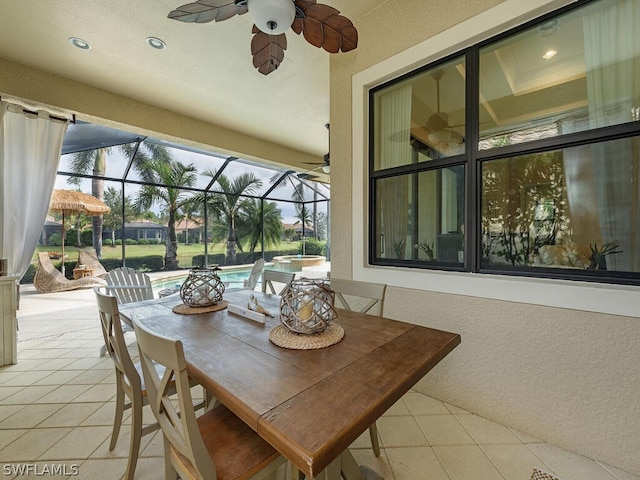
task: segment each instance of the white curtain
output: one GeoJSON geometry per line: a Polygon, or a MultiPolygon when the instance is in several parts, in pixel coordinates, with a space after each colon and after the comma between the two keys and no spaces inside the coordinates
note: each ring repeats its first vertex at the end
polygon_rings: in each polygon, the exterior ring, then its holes
{"type": "MultiPolygon", "coordinates": [[[[412,86],[408,84],[395,89],[380,96],[379,160],[377,167],[382,169],[409,164],[411,160],[412,151],[410,141],[412,86]]],[[[385,179],[381,185],[379,210],[381,214],[378,236],[380,240],[380,246],[379,250],[382,256],[393,258],[404,258],[412,247],[408,232],[409,176],[400,176],[392,178],[385,179]]]]}
{"type": "Polygon", "coordinates": [[[2,100],[0,104],[0,257],[8,259],[8,268],[10,273],[22,277],[26,272],[30,263],[47,214],[51,194],[54,187],[64,134],[68,124],[67,120],[52,118],[50,114],[42,110],[36,112],[26,111],[24,106],[2,100]]]}
{"type": "MultiPolygon", "coordinates": [[[[590,121],[593,128],[633,121],[635,111],[640,103],[640,60],[638,56],[640,41],[640,3],[636,0],[621,0],[595,11],[584,20],[585,58],[587,73],[587,89],[590,121]]],[[[622,271],[640,271],[640,234],[639,215],[640,191],[638,184],[640,178],[637,140],[623,140],[594,145],[591,149],[597,206],[599,216],[602,242],[618,242],[621,253],[607,256],[607,268],[622,271]]]]}

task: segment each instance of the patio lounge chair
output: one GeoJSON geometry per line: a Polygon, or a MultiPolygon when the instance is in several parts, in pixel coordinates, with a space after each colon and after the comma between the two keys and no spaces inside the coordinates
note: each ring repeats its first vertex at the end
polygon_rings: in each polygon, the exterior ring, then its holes
{"type": "Polygon", "coordinates": [[[77,269],[80,265],[84,265],[86,268],[94,270],[94,277],[105,278],[107,274],[107,272],[104,267],[100,262],[97,256],[95,249],[84,249],[78,251],[78,260],[76,266],[77,269]]]}
{"type": "Polygon", "coordinates": [[[38,266],[33,283],[37,291],[41,293],[52,293],[72,290],[82,288],[87,288],[97,286],[106,286],[106,281],[100,278],[92,277],[86,277],[75,280],[69,280],[59,271],[54,266],[51,261],[47,252],[40,252],[38,255],[38,266]]]}

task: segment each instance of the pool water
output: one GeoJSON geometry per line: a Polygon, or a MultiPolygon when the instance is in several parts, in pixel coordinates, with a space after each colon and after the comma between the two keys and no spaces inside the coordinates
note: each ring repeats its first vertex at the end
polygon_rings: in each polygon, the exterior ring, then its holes
{"type": "MultiPolygon", "coordinates": [[[[228,271],[222,270],[217,273],[220,279],[231,287],[241,287],[245,279],[248,278],[252,268],[247,268],[245,269],[232,270],[228,271]]],[[[158,290],[167,289],[179,289],[182,284],[187,278],[188,274],[173,278],[169,280],[165,280],[157,282],[152,282],[153,288],[158,290]]]]}

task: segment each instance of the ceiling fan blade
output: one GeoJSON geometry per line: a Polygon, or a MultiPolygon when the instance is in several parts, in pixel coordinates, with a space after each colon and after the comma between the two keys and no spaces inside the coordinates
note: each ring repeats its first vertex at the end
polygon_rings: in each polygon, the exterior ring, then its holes
{"type": "Polygon", "coordinates": [[[305,0],[296,0],[296,5],[303,13],[302,18],[296,17],[292,25],[294,32],[298,34],[302,33],[307,41],[318,48],[322,48],[330,53],[347,52],[357,47],[358,37],[357,31],[349,19],[341,15],[337,9],[324,4],[319,4],[305,0]]]}
{"type": "Polygon", "coordinates": [[[214,21],[224,21],[236,15],[242,15],[248,11],[246,4],[239,4],[232,0],[199,0],[195,2],[183,5],[172,11],[168,14],[168,18],[188,23],[204,23],[214,21]]]}
{"type": "Polygon", "coordinates": [[[262,74],[267,75],[277,69],[284,58],[284,52],[287,47],[286,34],[272,35],[266,34],[260,30],[254,25],[252,31],[254,35],[251,44],[251,53],[253,57],[253,65],[262,74]]]}

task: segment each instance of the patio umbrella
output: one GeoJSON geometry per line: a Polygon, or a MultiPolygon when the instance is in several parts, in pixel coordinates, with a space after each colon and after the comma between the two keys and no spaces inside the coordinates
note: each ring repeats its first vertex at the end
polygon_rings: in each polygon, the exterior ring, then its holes
{"type": "Polygon", "coordinates": [[[68,190],[53,190],[49,210],[55,212],[62,212],[62,238],[61,242],[62,248],[62,259],[61,272],[65,274],[64,259],[65,227],[65,215],[81,213],[86,213],[93,216],[109,212],[110,208],[100,200],[90,195],[78,191],[68,190]]]}

